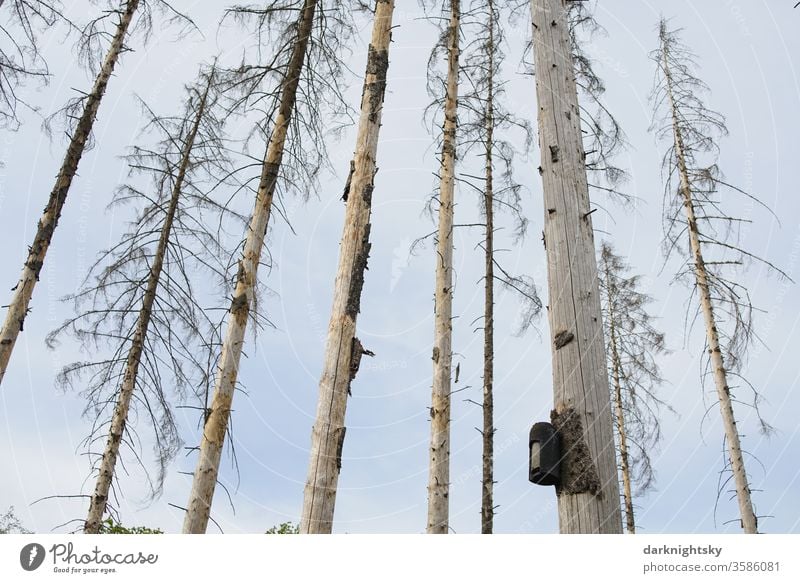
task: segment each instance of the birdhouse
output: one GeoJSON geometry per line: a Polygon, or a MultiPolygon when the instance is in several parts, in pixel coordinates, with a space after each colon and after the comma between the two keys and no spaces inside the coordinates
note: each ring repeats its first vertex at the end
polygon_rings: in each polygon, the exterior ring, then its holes
{"type": "Polygon", "coordinates": [[[534,424],[530,431],[529,444],[530,455],[529,460],[529,480],[536,484],[546,486],[556,485],[559,481],[560,475],[560,468],[561,452],[559,435],[551,423],[540,422],[534,424]]]}

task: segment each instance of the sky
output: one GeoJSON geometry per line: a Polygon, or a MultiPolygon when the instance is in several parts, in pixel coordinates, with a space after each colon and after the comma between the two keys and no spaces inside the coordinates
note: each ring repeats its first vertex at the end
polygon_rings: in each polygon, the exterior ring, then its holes
{"type": "MultiPolygon", "coordinates": [[[[642,200],[633,210],[604,204],[593,224],[640,273],[671,352],[660,361],[667,381],[659,393],[678,413],[662,416],[664,438],[654,457],[656,488],[636,499],[638,528],[645,533],[737,533],[737,502],[726,492],[716,495],[724,457],[721,425],[712,386],[701,387],[702,329],[683,327],[691,290],[671,280],[676,266],[661,255],[661,149],[648,129],[652,115],[648,98],[656,69],[647,54],[656,47],[656,24],[663,13],[700,58],[702,79],[713,89],[706,103],[726,115],[730,136],[721,142],[721,165],[728,180],[756,194],[775,211],[779,221],[742,200],[729,208],[755,220],[742,241],[750,251],[771,260],[796,280],[800,279],[800,142],[800,81],[798,77],[800,13],[790,0],[638,2],[608,0],[591,4],[604,31],[586,45],[607,88],[606,101],[625,130],[630,146],[617,160],[632,176],[626,188],[642,200]]],[[[435,183],[436,152],[422,113],[428,102],[424,69],[437,33],[413,1],[397,3],[373,205],[372,248],[358,323],[358,337],[377,356],[363,360],[347,410],[347,429],[333,531],[341,533],[422,533],[426,523],[434,258],[430,245],[410,256],[410,243],[436,228],[423,209],[435,183]]],[[[71,306],[58,298],[75,291],[92,259],[118,237],[130,216],[105,207],[128,170],[120,157],[135,140],[142,121],[135,94],[164,114],[178,109],[182,84],[191,81],[199,63],[219,52],[235,61],[247,40],[233,27],[217,28],[222,9],[207,2],[175,0],[175,7],[191,15],[202,33],[180,34],[158,22],[148,43],[135,36],[112,79],[95,127],[95,146],[82,160],[0,394],[0,512],[13,505],[26,528],[39,532],[76,530],[87,509],[83,498],[43,498],[91,493],[93,482],[81,442],[90,427],[80,395],[55,388],[58,368],[82,356],[77,345],[66,341],[54,352],[43,344],[46,334],[71,315],[71,306]]],[[[275,327],[248,337],[232,419],[238,471],[227,453],[219,475],[230,496],[218,488],[211,516],[225,533],[257,533],[285,521],[298,522],[344,211],[340,196],[354,142],[353,127],[329,146],[334,173],[325,174],[309,201],[285,200],[293,229],[275,220],[267,242],[275,267],[261,272],[267,313],[275,327]]],[[[745,370],[765,398],[761,413],[777,430],[770,438],[760,434],[754,412],[738,404],[736,409],[762,532],[800,533],[799,389],[800,287],[773,277],[756,264],[742,278],[761,309],[755,323],[764,345],[753,348],[745,370]]],[[[555,492],[527,482],[527,434],[532,423],[547,420],[553,403],[548,333],[544,319],[524,335],[515,335],[521,305],[511,293],[497,292],[495,408],[496,533],[556,533],[558,529],[555,492]]],[[[452,409],[450,521],[454,533],[480,531],[481,411],[466,399],[481,400],[482,339],[473,322],[482,312],[481,255],[478,232],[457,231],[454,348],[462,372],[452,409]]],[[[41,132],[41,118],[26,112],[19,132],[0,131],[0,288],[10,295],[64,150],[64,139],[41,132]]],[[[188,495],[196,457],[180,453],[170,470],[162,497],[149,501],[140,469],[128,463],[117,506],[124,523],[180,532],[188,495]]],[[[542,204],[538,146],[519,156],[514,173],[526,187],[522,207],[532,223],[524,243],[513,246],[508,216],[498,242],[509,270],[533,277],[542,295],[546,294],[545,256],[540,239],[542,204]]],[[[49,86],[25,88],[25,97],[48,114],[91,83],[61,32],[47,33],[43,45],[52,75],[49,86]]],[[[522,22],[508,33],[506,76],[509,108],[535,123],[535,82],[518,67],[529,26],[522,22]]],[[[362,19],[361,39],[347,59],[354,76],[346,94],[357,104],[370,26],[362,19]]],[[[456,222],[470,222],[478,216],[476,196],[463,187],[457,191],[456,222]]],[[[187,446],[198,443],[197,419],[185,409],[178,414],[187,446]]],[[[66,1],[67,13],[79,19],[98,9],[87,1],[66,1]]],[[[460,161],[460,173],[479,167],[475,156],[460,161]]]]}

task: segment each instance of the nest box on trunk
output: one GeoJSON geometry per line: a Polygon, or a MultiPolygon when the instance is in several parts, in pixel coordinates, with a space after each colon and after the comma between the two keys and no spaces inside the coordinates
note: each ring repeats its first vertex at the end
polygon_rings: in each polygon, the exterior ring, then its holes
{"type": "Polygon", "coordinates": [[[561,457],[560,438],[552,424],[544,422],[534,423],[530,431],[529,444],[529,480],[537,485],[550,486],[558,484],[560,476],[560,465],[561,457]]]}

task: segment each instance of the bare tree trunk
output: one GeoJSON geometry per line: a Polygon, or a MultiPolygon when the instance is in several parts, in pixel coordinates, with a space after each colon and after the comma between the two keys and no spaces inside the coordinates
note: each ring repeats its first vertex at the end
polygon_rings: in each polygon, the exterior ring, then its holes
{"type": "Polygon", "coordinates": [[[749,483],[746,472],[727,379],[727,374],[720,345],[718,330],[713,310],[708,278],[701,247],[693,197],[686,160],[683,138],[679,125],[678,114],[672,87],[672,80],[665,50],[664,55],[664,69],[673,121],[673,129],[680,182],[680,191],[683,198],[687,219],[690,251],[694,261],[694,269],[705,326],[712,371],[720,405],[731,467],[735,482],[742,529],[748,534],[757,534],[757,518],[753,508],[749,483]]]}
{"type": "Polygon", "coordinates": [[[102,66],[91,91],[86,98],[83,111],[70,142],[46,207],[40,220],[19,281],[14,288],[15,292],[8,309],[0,335],[0,385],[3,379],[18,335],[23,329],[24,321],[27,315],[31,298],[68,193],[93,126],[97,112],[108,83],[123,47],[125,37],[135,12],[139,4],[139,0],[128,0],[122,13],[113,38],[102,66]]]}
{"type": "Polygon", "coordinates": [[[608,263],[605,267],[606,287],[609,295],[608,302],[608,312],[610,335],[609,342],[611,351],[612,369],[612,376],[614,388],[614,403],[616,427],[619,443],[621,472],[623,485],[623,495],[625,506],[626,529],[628,533],[635,534],[635,519],[632,499],[631,478],[625,418],[622,400],[621,371],[622,366],[618,348],[618,343],[616,325],[616,315],[613,309],[614,302],[611,296],[613,292],[608,263]]]}
{"type": "Polygon", "coordinates": [[[263,164],[253,214],[249,224],[242,257],[239,263],[236,286],[232,301],[210,409],[207,413],[191,493],[183,527],[183,533],[205,533],[207,526],[237,378],[248,318],[253,301],[257,279],[257,271],[269,221],[274,193],[283,155],[284,146],[296,100],[296,96],[318,0],[306,0],[299,18],[297,35],[284,81],[280,103],[263,164]]]}
{"type": "Polygon", "coordinates": [[[549,320],[553,351],[554,405],[551,419],[561,437],[564,453],[560,483],[557,487],[560,529],[561,533],[621,533],[621,525],[612,420],[601,315],[597,268],[576,84],[568,28],[566,0],[532,0],[533,44],[536,67],[536,84],[539,109],[539,135],[545,209],[545,240],[548,268],[549,320]]]}
{"type": "Polygon", "coordinates": [[[635,519],[632,498],[631,480],[626,427],[622,399],[619,358],[617,350],[615,334],[612,323],[612,358],[614,362],[613,372],[614,388],[614,400],[616,419],[616,425],[619,441],[621,470],[623,486],[623,493],[625,508],[626,527],[629,534],[635,534],[635,519]]]}
{"type": "Polygon", "coordinates": [[[372,354],[363,348],[355,334],[364,278],[370,247],[370,217],[378,144],[388,68],[394,0],[376,0],[374,23],[363,88],[358,134],[346,202],[346,212],[323,367],[319,388],[318,407],[312,433],[310,463],[304,495],[300,533],[330,533],[332,529],[338,478],[341,467],[341,457],[345,433],[344,419],[350,386],[358,370],[362,354],[372,354]]]}
{"type": "Polygon", "coordinates": [[[127,420],[131,399],[136,386],[139,366],[158,288],[176,211],[197,134],[205,112],[205,108],[213,77],[209,75],[209,81],[198,107],[196,116],[183,148],[181,160],[149,276],[130,349],[127,357],[125,371],[112,418],[107,442],[98,473],[94,494],[91,499],[87,519],[84,526],[84,534],[95,534],[99,533],[103,516],[106,510],[109,491],[113,480],[116,463],[127,420]]]}
{"type": "Polygon", "coordinates": [[[494,218],[493,167],[494,127],[494,25],[494,0],[487,0],[487,10],[489,19],[487,48],[488,52],[488,85],[487,89],[485,187],[484,196],[485,218],[485,275],[484,328],[484,363],[483,380],[482,479],[481,534],[491,534],[493,530],[494,505],[493,498],[493,463],[495,430],[493,420],[493,374],[494,346],[493,342],[494,322],[494,249],[493,242],[494,218]]]}
{"type": "Polygon", "coordinates": [[[452,275],[454,194],[459,58],[460,0],[450,0],[451,13],[449,26],[447,87],[445,100],[440,189],[439,223],[438,227],[435,302],[435,326],[433,356],[433,380],[432,391],[430,461],[428,490],[428,519],[427,532],[431,534],[447,534],[449,529],[450,409],[452,350],[452,275]]]}

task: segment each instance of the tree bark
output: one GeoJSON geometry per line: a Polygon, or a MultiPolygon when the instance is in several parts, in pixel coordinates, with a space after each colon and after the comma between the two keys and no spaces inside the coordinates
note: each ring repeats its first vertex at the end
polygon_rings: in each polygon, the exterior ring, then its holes
{"type": "Polygon", "coordinates": [[[723,356],[720,345],[719,336],[710,293],[708,277],[702,252],[691,185],[686,160],[683,138],[679,123],[678,110],[674,98],[671,74],[668,65],[667,52],[665,47],[663,64],[666,79],[668,95],[673,121],[673,130],[677,162],[680,181],[680,190],[687,219],[690,253],[693,258],[695,277],[699,293],[700,304],[706,330],[706,336],[713,374],[721,411],[731,467],[735,482],[742,530],[748,534],[757,534],[757,519],[752,504],[750,487],[744,463],[738,430],[736,424],[723,356]]]}
{"type": "Polygon", "coordinates": [[[359,126],[346,203],[346,211],[323,367],[320,383],[316,420],[312,430],[310,465],[305,489],[300,527],[300,533],[331,533],[334,511],[345,431],[344,421],[348,395],[362,355],[368,354],[355,335],[364,278],[370,247],[370,218],[378,144],[388,68],[394,0],[376,0],[374,22],[363,88],[359,126]]]}
{"type": "Polygon", "coordinates": [[[603,334],[596,259],[576,85],[570,44],[566,0],[532,0],[533,41],[538,105],[539,140],[542,159],[540,170],[543,179],[545,239],[548,269],[549,322],[553,347],[554,409],[551,418],[561,437],[564,452],[561,483],[557,486],[560,532],[565,533],[621,533],[619,487],[616,470],[611,410],[603,334]]]}
{"type": "Polygon", "coordinates": [[[494,505],[493,498],[493,464],[494,446],[493,399],[494,345],[493,341],[494,325],[494,248],[493,244],[494,216],[493,174],[494,98],[494,25],[494,0],[488,0],[487,5],[489,24],[489,36],[487,44],[488,58],[488,86],[487,90],[485,183],[484,201],[485,213],[485,254],[484,353],[483,387],[482,474],[481,534],[491,534],[493,530],[494,505]]]}
{"type": "Polygon", "coordinates": [[[619,353],[616,320],[616,314],[613,307],[615,299],[611,281],[609,265],[605,263],[605,272],[608,307],[608,312],[610,335],[609,342],[611,351],[612,369],[612,377],[614,393],[614,402],[616,427],[619,444],[620,458],[620,468],[623,486],[623,497],[625,505],[625,511],[626,529],[629,534],[635,534],[635,518],[632,499],[631,479],[626,426],[622,400],[621,371],[622,365],[619,353]]]}
{"type": "Polygon", "coordinates": [[[210,409],[207,413],[191,493],[183,527],[183,533],[202,533],[206,531],[231,409],[232,400],[237,379],[247,322],[253,302],[257,280],[257,271],[269,221],[274,193],[283,155],[284,146],[296,100],[297,89],[304,64],[318,0],[306,0],[299,17],[297,35],[284,82],[279,106],[263,163],[255,204],[238,270],[235,291],[233,296],[210,409]]]}
{"type": "Polygon", "coordinates": [[[451,13],[448,31],[448,68],[444,115],[442,157],[440,173],[440,197],[437,245],[433,362],[430,459],[428,490],[428,517],[427,532],[431,534],[447,534],[449,529],[450,407],[452,352],[452,275],[454,193],[459,60],[460,0],[450,0],[451,13]]]}
{"type": "Polygon", "coordinates": [[[623,486],[623,493],[625,508],[626,527],[629,534],[635,534],[635,519],[632,498],[631,480],[626,427],[622,402],[622,397],[620,373],[620,365],[614,328],[614,324],[611,324],[612,332],[613,372],[614,392],[616,423],[619,440],[621,470],[623,486]]]}
{"type": "Polygon", "coordinates": [[[126,367],[113,415],[106,446],[98,473],[94,494],[91,499],[87,518],[84,527],[84,534],[99,534],[103,516],[107,507],[108,495],[114,475],[115,467],[126,425],[130,403],[136,385],[141,358],[164,263],[166,253],[179,200],[182,194],[183,185],[197,134],[204,115],[208,96],[213,78],[209,76],[209,81],[201,98],[193,124],[186,138],[178,170],[148,280],[130,349],[126,361],[126,367]]]}
{"type": "Polygon", "coordinates": [[[17,338],[22,329],[29,309],[31,298],[70,188],[89,137],[102,99],[109,81],[124,45],[124,40],[135,12],[139,4],[139,0],[128,0],[122,13],[112,41],[91,91],[87,96],[82,113],[69,144],[47,204],[37,226],[37,231],[25,262],[20,279],[14,288],[14,294],[10,303],[0,334],[0,383],[1,385],[17,338]]]}

